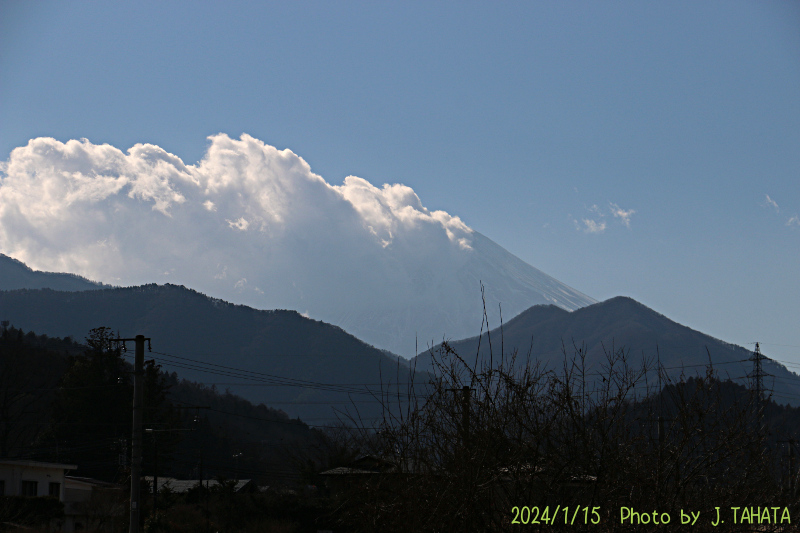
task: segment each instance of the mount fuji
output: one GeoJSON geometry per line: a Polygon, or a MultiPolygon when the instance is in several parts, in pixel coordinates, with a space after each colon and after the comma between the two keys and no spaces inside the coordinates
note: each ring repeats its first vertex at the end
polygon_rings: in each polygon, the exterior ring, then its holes
{"type": "Polygon", "coordinates": [[[204,159],[193,165],[157,146],[139,143],[126,151],[77,139],[65,142],[40,137],[13,151],[0,167],[0,252],[35,269],[75,274],[97,282],[119,286],[165,283],[181,284],[220,299],[261,309],[289,309],[340,327],[372,345],[408,357],[443,338],[465,338],[479,333],[483,315],[481,284],[485,287],[485,302],[491,327],[499,324],[499,305],[508,319],[536,304],[553,304],[571,312],[596,301],[525,263],[448,212],[428,210],[411,187],[399,184],[374,185],[359,177],[347,176],[341,185],[332,185],[312,171],[308,163],[288,149],[280,150],[245,134],[236,139],[220,134],[212,136],[204,159]]]}
{"type": "Polygon", "coordinates": [[[480,233],[474,231],[471,236],[471,248],[440,262],[433,255],[429,261],[422,260],[410,264],[402,262],[402,258],[392,257],[391,269],[397,272],[391,282],[373,281],[370,285],[361,287],[376,296],[368,300],[357,293],[347,299],[344,312],[332,306],[325,310],[322,320],[338,325],[362,340],[405,356],[414,348],[421,349],[439,342],[445,337],[455,339],[474,336],[481,328],[484,310],[480,286],[484,287],[486,311],[490,327],[496,327],[500,322],[500,309],[506,321],[536,304],[552,304],[569,312],[597,302],[593,299],[526,263],[480,233]]]}

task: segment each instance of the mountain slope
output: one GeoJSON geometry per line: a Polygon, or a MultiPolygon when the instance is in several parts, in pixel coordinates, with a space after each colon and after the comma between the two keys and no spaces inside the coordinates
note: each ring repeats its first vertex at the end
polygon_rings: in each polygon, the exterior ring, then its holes
{"type": "Polygon", "coordinates": [[[81,340],[93,327],[108,326],[126,338],[141,334],[151,338],[154,352],[146,354],[147,359],[153,357],[168,371],[177,370],[182,378],[216,384],[257,403],[263,402],[314,424],[333,422],[331,407],[353,410],[350,399],[354,399],[361,413],[370,417],[379,413],[378,404],[368,390],[379,390],[381,383],[397,379],[397,373],[407,372],[407,368],[377,349],[364,343],[335,326],[306,318],[293,311],[260,311],[214,299],[179,285],[147,285],[138,287],[105,289],[79,292],[65,292],[46,289],[6,291],[0,292],[0,316],[18,327],[60,337],[70,336],[81,340]],[[229,368],[246,369],[244,373],[229,368]]]}
{"type": "Polygon", "coordinates": [[[410,357],[413,352],[415,340],[421,348],[445,337],[452,338],[465,337],[480,329],[482,317],[481,283],[485,288],[486,307],[491,323],[499,324],[499,304],[505,316],[514,316],[535,304],[553,304],[570,311],[595,303],[593,299],[524,262],[480,233],[472,232],[471,237],[471,250],[460,250],[443,260],[434,254],[412,267],[396,254],[386,255],[387,264],[379,271],[392,273],[391,279],[382,279],[377,282],[364,281],[360,290],[325,303],[318,313],[322,319],[337,325],[370,343],[410,357]]]}
{"type": "MultiPolygon", "coordinates": [[[[183,282],[207,294],[262,309],[282,308],[296,309],[309,316],[338,326],[370,344],[412,358],[417,347],[423,347],[443,338],[464,338],[480,328],[483,310],[481,283],[485,288],[486,307],[491,325],[499,323],[499,308],[501,304],[505,316],[514,316],[535,304],[553,304],[569,311],[595,303],[593,299],[526,263],[478,232],[470,231],[470,247],[426,246],[400,243],[346,262],[320,264],[319,256],[329,257],[335,252],[308,248],[301,267],[284,264],[285,269],[274,275],[275,265],[269,266],[270,254],[264,251],[263,261],[249,270],[236,271],[224,270],[222,275],[206,273],[200,277],[187,273],[182,274],[183,282]]],[[[105,286],[74,275],[34,271],[20,262],[0,255],[0,290],[51,288],[57,290],[92,290],[105,286]]],[[[225,259],[202,256],[195,263],[209,265],[225,265],[225,259]]]]}
{"type": "MultiPolygon", "coordinates": [[[[496,360],[500,355],[502,345],[506,353],[518,350],[518,361],[538,361],[549,369],[561,370],[565,355],[572,357],[576,347],[586,347],[587,372],[601,372],[606,350],[625,348],[632,366],[639,368],[644,357],[654,369],[659,359],[671,379],[702,373],[710,360],[722,379],[728,378],[744,383],[752,369],[749,350],[729,344],[677,323],[630,298],[617,297],[570,312],[552,305],[533,306],[502,326],[480,336],[451,342],[451,346],[469,362],[489,360],[490,354],[496,360]]],[[[766,386],[773,391],[777,402],[800,405],[800,377],[776,362],[766,360],[763,370],[771,375],[764,380],[766,386]]],[[[431,352],[427,351],[419,354],[413,362],[418,370],[431,370],[431,352]]],[[[655,370],[647,377],[656,379],[655,370]]]]}
{"type": "Polygon", "coordinates": [[[71,291],[95,290],[105,287],[102,283],[93,282],[75,274],[45,272],[33,270],[22,262],[0,253],[0,290],[31,289],[49,288],[54,290],[71,291]]]}

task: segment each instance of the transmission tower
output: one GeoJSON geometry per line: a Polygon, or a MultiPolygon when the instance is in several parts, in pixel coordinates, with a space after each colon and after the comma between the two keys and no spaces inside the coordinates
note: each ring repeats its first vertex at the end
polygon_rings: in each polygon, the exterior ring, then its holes
{"type": "Polygon", "coordinates": [[[764,392],[765,392],[763,380],[764,376],[768,375],[763,371],[762,362],[766,357],[761,353],[759,343],[755,342],[755,349],[749,360],[753,362],[753,370],[748,376],[751,380],[751,388],[755,390],[758,401],[763,401],[764,392]]]}

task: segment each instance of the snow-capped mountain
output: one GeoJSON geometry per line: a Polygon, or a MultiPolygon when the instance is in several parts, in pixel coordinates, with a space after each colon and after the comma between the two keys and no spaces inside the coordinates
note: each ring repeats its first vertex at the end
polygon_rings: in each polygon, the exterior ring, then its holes
{"type": "Polygon", "coordinates": [[[491,327],[499,324],[498,303],[507,319],[535,304],[551,303],[570,311],[595,301],[529,265],[444,211],[429,211],[411,188],[401,184],[376,185],[351,175],[340,185],[330,185],[291,150],[279,150],[247,135],[235,140],[223,134],[212,136],[205,158],[192,166],[157,146],[139,143],[125,152],[109,145],[95,145],[87,140],[62,142],[40,137],[13,151],[0,170],[0,252],[40,270],[71,273],[116,286],[166,282],[185,285],[214,297],[262,309],[290,309],[341,327],[370,344],[409,357],[432,342],[475,335],[480,331],[483,309],[480,286],[483,282],[491,327]]]}
{"type": "Polygon", "coordinates": [[[500,310],[507,321],[534,304],[551,304],[570,311],[595,303],[591,298],[526,263],[480,233],[472,232],[471,247],[443,260],[435,256],[411,264],[403,263],[401,257],[392,257],[394,275],[391,283],[375,283],[361,287],[376,297],[367,299],[358,294],[349,299],[344,311],[333,306],[323,312],[321,319],[339,325],[359,338],[392,352],[406,356],[416,348],[421,350],[446,338],[457,339],[474,336],[480,331],[483,317],[483,306],[480,287],[483,283],[489,327],[500,325],[500,310]]]}

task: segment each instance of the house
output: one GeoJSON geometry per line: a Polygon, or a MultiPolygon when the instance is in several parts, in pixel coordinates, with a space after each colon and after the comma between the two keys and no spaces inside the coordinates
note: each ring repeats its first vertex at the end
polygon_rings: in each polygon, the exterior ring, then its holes
{"type": "Polygon", "coordinates": [[[0,496],[51,497],[56,498],[64,504],[64,516],[50,523],[50,529],[67,533],[89,528],[110,531],[107,525],[125,514],[127,499],[120,486],[96,480],[66,475],[68,471],[77,470],[77,465],[13,459],[0,459],[0,496]]]}
{"type": "Polygon", "coordinates": [[[345,467],[337,467],[320,473],[320,475],[327,476],[345,476],[349,477],[356,476],[366,476],[380,474],[398,473],[399,469],[395,463],[389,460],[373,455],[365,455],[358,458],[345,467]]]}
{"type": "Polygon", "coordinates": [[[376,455],[365,455],[358,458],[347,466],[333,468],[319,473],[324,478],[327,489],[333,494],[340,494],[354,484],[367,484],[387,476],[395,477],[408,475],[416,470],[407,464],[403,467],[391,460],[376,455]]]}
{"type": "MultiPolygon", "coordinates": [[[[184,494],[201,484],[201,480],[184,480],[168,477],[163,477],[159,476],[158,479],[159,492],[165,489],[177,494],[184,494]]],[[[253,492],[257,490],[253,482],[247,478],[242,480],[235,480],[235,485],[233,488],[233,493],[253,492]]],[[[221,485],[217,479],[206,480],[202,480],[202,486],[207,489],[213,489],[221,485]]],[[[144,479],[152,489],[153,481],[153,476],[145,476],[144,479]]]]}
{"type": "Polygon", "coordinates": [[[122,487],[116,484],[85,477],[65,476],[64,492],[65,518],[61,531],[68,533],[75,531],[90,530],[101,531],[112,531],[117,522],[125,522],[128,509],[128,499],[122,487]]]}
{"type": "Polygon", "coordinates": [[[67,471],[77,469],[77,465],[23,460],[0,459],[0,495],[7,496],[52,496],[64,502],[65,492],[65,477],[67,471]]]}

